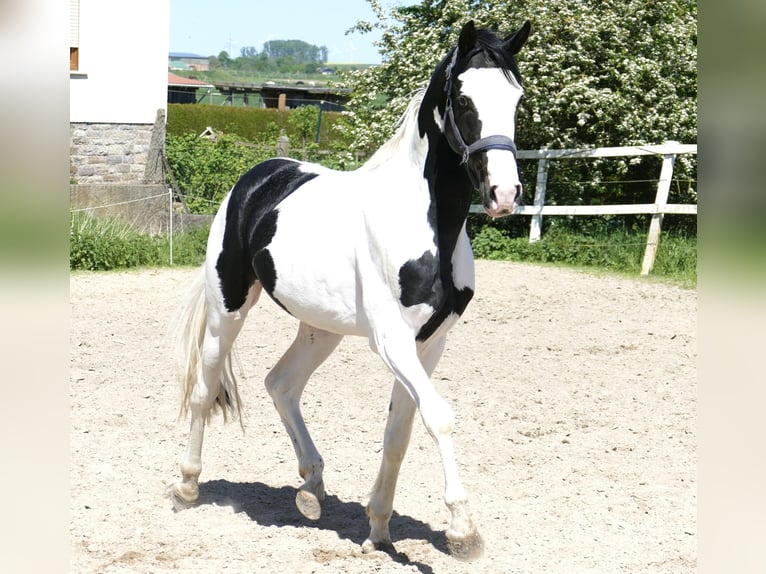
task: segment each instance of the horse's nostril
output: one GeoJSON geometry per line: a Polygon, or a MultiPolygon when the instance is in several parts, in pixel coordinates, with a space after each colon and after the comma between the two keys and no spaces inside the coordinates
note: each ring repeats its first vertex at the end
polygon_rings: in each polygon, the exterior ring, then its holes
{"type": "Polygon", "coordinates": [[[522,184],[518,183],[520,184],[516,184],[516,192],[514,200],[519,206],[522,202],[522,198],[523,188],[522,184]]]}
{"type": "Polygon", "coordinates": [[[498,186],[494,185],[490,187],[490,198],[493,202],[497,203],[497,198],[496,191],[497,187],[498,186]]]}

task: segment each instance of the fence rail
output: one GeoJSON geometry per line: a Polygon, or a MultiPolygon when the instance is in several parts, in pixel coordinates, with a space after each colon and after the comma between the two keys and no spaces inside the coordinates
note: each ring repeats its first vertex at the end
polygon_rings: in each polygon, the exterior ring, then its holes
{"type": "MultiPolygon", "coordinates": [[[[584,149],[564,149],[518,150],[517,159],[538,160],[538,165],[534,201],[533,205],[518,206],[512,214],[531,216],[529,242],[535,242],[540,239],[542,226],[542,216],[547,215],[564,215],[568,216],[646,214],[652,214],[640,275],[648,275],[654,264],[664,214],[697,215],[697,204],[671,204],[667,203],[676,155],[697,153],[697,144],[681,144],[677,142],[666,142],[665,144],[657,145],[584,149]],[[642,156],[657,155],[663,158],[654,204],[586,205],[545,205],[547,184],[548,164],[549,160],[587,159],[642,156]]],[[[483,213],[483,206],[474,204],[470,208],[471,213],[483,213]]]]}

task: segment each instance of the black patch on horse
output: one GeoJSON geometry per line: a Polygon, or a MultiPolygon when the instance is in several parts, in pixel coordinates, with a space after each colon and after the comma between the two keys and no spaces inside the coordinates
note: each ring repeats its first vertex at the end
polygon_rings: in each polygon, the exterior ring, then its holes
{"type": "Polygon", "coordinates": [[[262,249],[255,254],[253,261],[253,265],[257,273],[258,279],[262,284],[264,288],[271,297],[273,301],[277,303],[280,307],[289,313],[289,311],[273,294],[275,288],[277,275],[273,259],[268,249],[262,249]]]}
{"type": "Polygon", "coordinates": [[[295,161],[277,158],[260,163],[243,175],[232,189],[226,214],[226,223],[221,251],[216,264],[224,305],[229,312],[238,309],[244,304],[250,288],[256,279],[261,280],[268,293],[272,295],[276,280],[274,264],[269,253],[257,259],[258,254],[268,246],[276,232],[277,214],[276,208],[280,202],[301,186],[316,177],[316,173],[301,172],[301,164],[295,161]]]}
{"type": "Polygon", "coordinates": [[[453,313],[459,316],[463,313],[468,304],[472,298],[474,293],[472,289],[468,287],[458,289],[453,286],[444,299],[443,303],[421,328],[416,336],[416,340],[420,341],[424,341],[431,337],[438,327],[446,320],[449,315],[453,313]]]}
{"type": "Polygon", "coordinates": [[[439,261],[430,251],[426,251],[417,259],[412,259],[406,262],[399,270],[400,300],[405,307],[409,307],[422,303],[426,303],[436,309],[443,296],[443,290],[439,275],[439,261]]]}

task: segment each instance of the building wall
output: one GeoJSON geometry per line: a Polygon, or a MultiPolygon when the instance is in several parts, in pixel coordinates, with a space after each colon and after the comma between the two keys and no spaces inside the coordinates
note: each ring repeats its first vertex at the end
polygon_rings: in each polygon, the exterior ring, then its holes
{"type": "Polygon", "coordinates": [[[167,58],[169,39],[169,0],[139,0],[108,2],[101,0],[79,0],[79,70],[70,73],[70,178],[77,183],[146,183],[147,160],[151,160],[150,148],[155,120],[160,116],[164,122],[167,105],[167,58]]]}
{"type": "Polygon", "coordinates": [[[190,69],[198,71],[209,71],[209,60],[206,58],[182,58],[182,61],[189,66],[190,69]]]}
{"type": "Polygon", "coordinates": [[[79,52],[79,72],[70,74],[70,122],[88,122],[152,124],[159,108],[166,109],[167,84],[167,59],[169,40],[169,0],[139,0],[108,2],[101,0],[80,0],[79,52]]]}

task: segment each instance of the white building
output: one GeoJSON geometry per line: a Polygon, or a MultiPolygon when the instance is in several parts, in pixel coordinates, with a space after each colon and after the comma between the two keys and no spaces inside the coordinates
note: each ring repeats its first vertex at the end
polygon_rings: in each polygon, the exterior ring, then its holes
{"type": "Polygon", "coordinates": [[[101,0],[70,0],[70,177],[73,183],[150,183],[157,180],[156,166],[148,165],[157,162],[150,150],[154,132],[155,147],[164,141],[168,74],[167,70],[169,37],[169,0],[139,0],[108,2],[101,0]]]}

